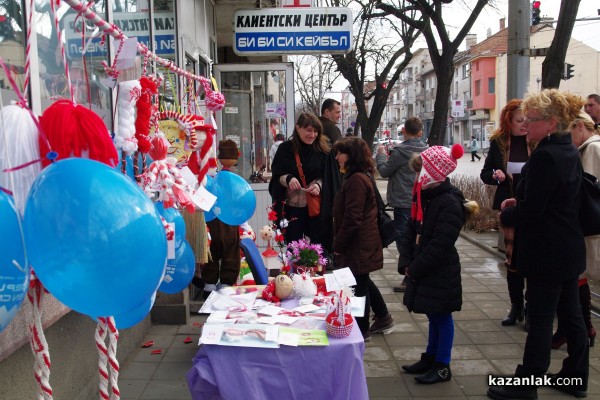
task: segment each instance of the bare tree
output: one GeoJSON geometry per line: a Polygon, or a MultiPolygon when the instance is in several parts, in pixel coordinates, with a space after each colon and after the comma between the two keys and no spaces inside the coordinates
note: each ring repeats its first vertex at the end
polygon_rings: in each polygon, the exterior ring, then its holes
{"type": "Polygon", "coordinates": [[[300,56],[293,56],[288,59],[294,62],[295,78],[295,89],[300,98],[300,102],[296,107],[296,112],[309,112],[320,116],[320,108],[326,91],[331,89],[336,80],[340,74],[336,70],[333,60],[329,57],[306,55],[300,56]]]}
{"type": "Polygon", "coordinates": [[[569,43],[579,6],[581,0],[562,0],[556,29],[554,37],[546,56],[542,64],[542,80],[541,84],[543,88],[558,88],[564,71],[564,64],[569,43]]]}
{"type": "MultiPolygon", "coordinates": [[[[365,17],[374,11],[374,2],[366,0],[342,1],[334,0],[326,3],[331,6],[350,6],[355,8],[354,39],[353,49],[349,53],[342,55],[333,55],[332,58],[338,70],[348,82],[350,91],[355,98],[357,110],[356,133],[360,132],[364,139],[371,147],[390,93],[400,74],[413,56],[410,50],[419,33],[418,28],[409,26],[404,23],[399,24],[386,18],[372,19],[365,17]],[[367,105],[371,102],[370,109],[367,105]],[[357,11],[356,6],[360,7],[357,11]]],[[[409,12],[413,21],[419,21],[414,12],[409,12]]]]}
{"type": "Polygon", "coordinates": [[[442,13],[443,3],[449,3],[453,0],[409,0],[384,3],[380,0],[376,4],[376,8],[382,11],[378,13],[372,13],[369,18],[394,16],[406,25],[420,30],[425,38],[437,80],[436,95],[434,106],[434,116],[428,140],[429,145],[442,145],[444,141],[449,102],[449,97],[454,71],[454,65],[453,60],[458,48],[472,27],[483,9],[492,0],[477,0],[463,26],[454,39],[450,39],[442,13]],[[421,16],[418,20],[412,16],[416,11],[421,16]],[[436,33],[441,45],[440,52],[436,39],[436,33]]]}

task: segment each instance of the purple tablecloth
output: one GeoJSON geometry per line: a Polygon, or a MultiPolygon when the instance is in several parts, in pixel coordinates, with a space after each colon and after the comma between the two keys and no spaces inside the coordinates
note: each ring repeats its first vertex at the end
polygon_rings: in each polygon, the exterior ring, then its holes
{"type": "Polygon", "coordinates": [[[356,322],[349,337],[342,339],[329,338],[329,346],[323,347],[301,346],[297,347],[283,346],[277,349],[252,348],[211,345],[202,345],[193,360],[193,366],[186,375],[189,389],[194,400],[209,399],[294,399],[353,400],[368,399],[368,392],[363,365],[364,342],[356,322]]]}

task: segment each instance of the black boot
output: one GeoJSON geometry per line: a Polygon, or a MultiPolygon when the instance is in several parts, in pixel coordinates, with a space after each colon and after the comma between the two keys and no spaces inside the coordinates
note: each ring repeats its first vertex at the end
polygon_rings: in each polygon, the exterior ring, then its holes
{"type": "Polygon", "coordinates": [[[435,361],[432,366],[425,374],[415,377],[415,379],[418,383],[425,384],[433,384],[441,382],[445,382],[450,380],[452,376],[450,368],[448,364],[444,364],[440,362],[435,361]]]}
{"type": "Polygon", "coordinates": [[[590,288],[587,282],[579,287],[579,296],[582,312],[588,335],[589,341],[589,347],[594,347],[596,332],[592,324],[591,315],[591,293],[590,288]]]}
{"type": "Polygon", "coordinates": [[[506,318],[502,320],[501,324],[504,326],[511,326],[515,325],[517,321],[523,321],[524,317],[524,308],[522,304],[515,304],[513,303],[509,312],[506,318]]]}
{"type": "Polygon", "coordinates": [[[534,400],[538,398],[537,392],[537,388],[533,387],[507,386],[490,386],[487,392],[488,397],[492,399],[501,400],[513,399],[530,400],[534,400]]]}
{"type": "Polygon", "coordinates": [[[426,353],[422,353],[420,361],[410,365],[403,365],[402,368],[406,372],[410,374],[422,374],[426,372],[431,368],[435,361],[435,355],[426,353]]]}

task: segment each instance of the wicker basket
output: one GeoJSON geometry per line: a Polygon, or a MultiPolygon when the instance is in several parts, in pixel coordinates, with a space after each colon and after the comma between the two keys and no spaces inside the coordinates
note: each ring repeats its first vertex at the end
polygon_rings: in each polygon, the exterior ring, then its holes
{"type": "Polygon", "coordinates": [[[344,319],[344,325],[340,325],[340,323],[337,319],[337,314],[331,312],[326,318],[326,331],[328,336],[336,338],[344,338],[349,336],[353,328],[354,322],[353,317],[349,314],[345,314],[344,319]]]}

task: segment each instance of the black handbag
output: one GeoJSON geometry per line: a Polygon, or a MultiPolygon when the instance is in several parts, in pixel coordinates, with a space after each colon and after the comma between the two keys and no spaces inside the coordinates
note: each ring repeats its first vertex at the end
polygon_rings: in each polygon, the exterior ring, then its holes
{"type": "Polygon", "coordinates": [[[581,194],[581,201],[579,211],[580,226],[581,226],[584,236],[592,236],[600,234],[600,183],[596,177],[586,172],[583,172],[580,194],[581,194]]]}
{"type": "Polygon", "coordinates": [[[385,205],[379,192],[377,186],[373,177],[369,173],[368,175],[372,182],[377,202],[378,208],[378,227],[383,248],[386,248],[392,243],[396,241],[400,236],[400,232],[397,227],[395,221],[389,216],[385,210],[385,205]]]}

